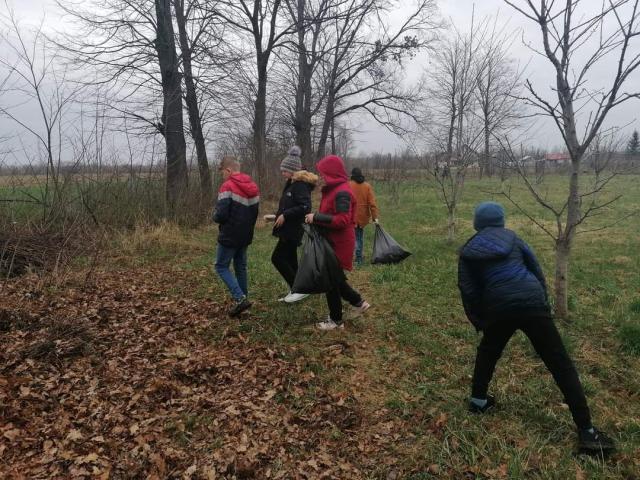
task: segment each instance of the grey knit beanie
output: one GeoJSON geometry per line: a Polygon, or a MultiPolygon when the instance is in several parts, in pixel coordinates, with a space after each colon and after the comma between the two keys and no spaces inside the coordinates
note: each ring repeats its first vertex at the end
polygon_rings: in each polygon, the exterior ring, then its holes
{"type": "Polygon", "coordinates": [[[281,163],[280,168],[282,172],[287,172],[294,173],[298,171],[302,170],[301,153],[301,148],[298,146],[292,146],[289,150],[287,156],[283,159],[281,163]]]}

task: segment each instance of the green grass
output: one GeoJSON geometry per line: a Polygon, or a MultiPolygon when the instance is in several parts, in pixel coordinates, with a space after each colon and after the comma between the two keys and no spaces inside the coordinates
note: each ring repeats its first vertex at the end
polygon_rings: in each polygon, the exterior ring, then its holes
{"type": "MultiPolygon", "coordinates": [[[[268,227],[257,228],[255,243],[250,247],[250,295],[255,302],[252,315],[232,324],[212,325],[207,337],[218,342],[223,329],[232,328],[256,342],[290,347],[290,360],[301,362],[322,387],[337,392],[359,392],[358,406],[363,412],[387,409],[391,417],[405,420],[413,439],[409,448],[398,450],[398,462],[414,479],[446,478],[569,479],[582,470],[586,478],[605,479],[635,478],[640,468],[640,259],[640,223],[635,216],[609,229],[578,236],[574,248],[570,276],[572,323],[558,326],[584,382],[596,424],[613,435],[620,444],[620,454],[606,462],[574,456],[574,429],[571,418],[553,381],[522,334],[517,334],[505,351],[491,386],[502,407],[492,415],[478,418],[467,415],[465,406],[478,336],[465,319],[457,288],[457,249],[472,233],[472,210],[479,201],[491,199],[504,202],[508,213],[507,223],[535,249],[549,280],[553,280],[554,245],[549,237],[499,197],[485,193],[500,189],[499,180],[469,181],[459,208],[457,241],[452,246],[446,243],[446,212],[431,185],[404,183],[398,204],[391,204],[384,184],[376,185],[381,209],[381,223],[389,233],[414,254],[402,264],[393,266],[365,266],[349,275],[351,283],[374,305],[367,318],[349,324],[345,331],[320,334],[312,329],[313,323],[327,314],[323,296],[315,296],[296,306],[280,304],[275,300],[288,289],[269,262],[275,242],[268,227]],[[440,413],[448,418],[439,435],[432,434],[428,427],[440,413]],[[332,360],[326,351],[341,341],[349,353],[332,360]],[[462,476],[473,471],[477,477],[462,476]]],[[[155,242],[144,256],[145,261],[171,262],[203,278],[202,289],[187,293],[195,298],[227,299],[225,289],[212,270],[216,230],[212,227],[183,232],[167,243],[155,242]],[[189,248],[175,251],[180,242],[189,248]]],[[[596,228],[640,206],[639,177],[618,177],[609,189],[626,194],[616,206],[587,225],[596,228]]],[[[521,185],[513,183],[514,196],[547,224],[553,226],[552,220],[530,197],[521,185]]],[[[552,176],[542,188],[551,199],[559,199],[566,179],[552,176]]],[[[371,252],[374,228],[366,229],[365,252],[371,252]]],[[[333,433],[336,441],[349,433],[338,429],[333,433]]]]}

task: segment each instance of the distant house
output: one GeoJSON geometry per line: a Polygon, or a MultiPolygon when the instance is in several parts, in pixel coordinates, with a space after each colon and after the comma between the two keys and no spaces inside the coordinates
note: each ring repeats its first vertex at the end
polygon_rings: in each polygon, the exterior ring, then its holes
{"type": "Polygon", "coordinates": [[[562,167],[570,164],[571,158],[569,153],[547,153],[544,157],[544,161],[546,166],[553,167],[562,167]]]}

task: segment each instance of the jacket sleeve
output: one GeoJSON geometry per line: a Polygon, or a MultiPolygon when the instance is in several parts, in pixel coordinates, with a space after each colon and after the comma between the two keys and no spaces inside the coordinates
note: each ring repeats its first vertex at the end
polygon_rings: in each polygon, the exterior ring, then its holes
{"type": "Polygon", "coordinates": [[[372,187],[369,184],[368,193],[368,200],[367,200],[370,210],[371,215],[374,220],[379,218],[379,211],[376,200],[374,192],[372,187]]]}
{"type": "Polygon", "coordinates": [[[223,224],[227,222],[230,216],[231,211],[232,201],[231,191],[226,189],[225,189],[224,184],[219,192],[213,217],[214,222],[219,224],[223,224]]]}
{"type": "Polygon", "coordinates": [[[468,319],[474,326],[476,330],[480,330],[482,322],[481,313],[481,308],[482,290],[473,274],[472,269],[467,260],[460,256],[458,266],[458,284],[465,313],[468,319]]]}
{"type": "Polygon", "coordinates": [[[311,212],[311,194],[308,188],[302,184],[295,184],[291,190],[292,196],[292,200],[295,205],[290,208],[286,209],[282,212],[286,220],[302,220],[306,214],[311,212]]]}
{"type": "Polygon", "coordinates": [[[546,280],[544,274],[540,265],[535,255],[532,250],[526,242],[519,240],[520,247],[525,265],[529,271],[531,271],[535,277],[536,277],[543,287],[546,296],[548,295],[547,290],[546,280]]]}
{"type": "Polygon", "coordinates": [[[335,198],[334,208],[335,214],[316,213],[314,216],[314,221],[321,224],[321,225],[331,229],[339,230],[351,227],[352,223],[351,215],[352,205],[352,199],[350,193],[345,191],[339,191],[335,198]]]}

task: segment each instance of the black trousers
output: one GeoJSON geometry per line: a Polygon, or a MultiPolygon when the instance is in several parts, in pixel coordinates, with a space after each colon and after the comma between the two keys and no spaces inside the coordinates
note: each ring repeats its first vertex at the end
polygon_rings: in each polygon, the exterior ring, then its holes
{"type": "Polygon", "coordinates": [[[297,253],[298,243],[294,241],[279,238],[278,242],[272,254],[271,261],[275,267],[288,284],[290,288],[293,286],[294,281],[298,268],[298,262],[297,253]]]}
{"type": "Polygon", "coordinates": [[[362,298],[360,294],[349,285],[345,279],[332,290],[327,293],[326,296],[330,314],[330,318],[337,324],[341,324],[343,320],[342,303],[342,298],[353,306],[359,306],[362,302],[362,298]]]}
{"type": "Polygon", "coordinates": [[[573,362],[567,353],[559,333],[551,316],[541,316],[529,317],[525,316],[519,318],[501,319],[486,329],[477,350],[477,354],[472,384],[472,397],[482,399],[486,398],[489,384],[494,372],[496,364],[509,340],[518,329],[523,331],[552,375],[572,413],[573,419],[578,428],[591,428],[591,422],[590,413],[582,386],[573,362]]]}

